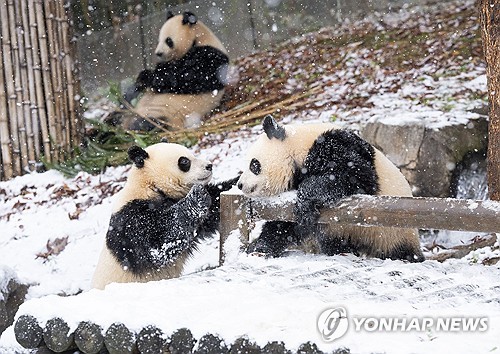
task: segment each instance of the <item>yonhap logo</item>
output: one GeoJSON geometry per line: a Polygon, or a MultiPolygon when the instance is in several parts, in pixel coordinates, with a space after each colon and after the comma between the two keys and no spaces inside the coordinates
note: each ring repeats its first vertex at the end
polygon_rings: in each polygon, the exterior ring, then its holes
{"type": "Polygon", "coordinates": [[[334,308],[329,308],[323,311],[319,316],[317,320],[317,327],[322,337],[325,342],[332,342],[335,340],[340,338],[346,334],[349,326],[349,322],[347,316],[347,310],[343,307],[336,307],[334,308]]]}
{"type": "Polygon", "coordinates": [[[486,332],[489,328],[489,318],[486,316],[437,316],[435,317],[429,316],[360,316],[352,315],[348,317],[346,308],[341,306],[334,306],[326,309],[320,313],[317,319],[317,328],[320,335],[324,342],[332,342],[344,336],[348,330],[352,321],[351,329],[355,332],[421,332],[429,333],[442,332],[486,332]]]}

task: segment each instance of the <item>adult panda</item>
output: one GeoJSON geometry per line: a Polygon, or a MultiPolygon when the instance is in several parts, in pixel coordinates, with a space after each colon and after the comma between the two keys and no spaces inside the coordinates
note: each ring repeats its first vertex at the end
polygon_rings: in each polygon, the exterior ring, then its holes
{"type": "MultiPolygon", "coordinates": [[[[159,32],[158,44],[155,53],[161,61],[156,66],[154,70],[147,69],[140,72],[134,85],[128,89],[125,95],[125,99],[130,102],[140,94],[144,93],[133,110],[141,116],[150,118],[166,125],[171,129],[185,128],[198,125],[204,115],[218,106],[223,95],[225,86],[227,82],[227,74],[229,59],[227,51],[221,42],[207,26],[197,19],[195,14],[188,12],[175,16],[169,10],[166,21],[159,32]]],[[[150,130],[155,126],[141,118],[126,116],[122,123],[126,129],[150,130]]]]}
{"type": "Polygon", "coordinates": [[[418,230],[393,228],[373,227],[340,226],[335,224],[321,225],[317,224],[320,208],[335,205],[340,198],[355,194],[406,196],[412,196],[410,186],[399,170],[378,150],[352,132],[327,123],[280,126],[271,116],[266,116],[263,122],[264,133],[248,151],[248,166],[240,177],[238,187],[249,197],[272,196],[290,190],[297,190],[297,200],[295,208],[296,223],[290,222],[265,222],[259,238],[250,244],[247,252],[257,252],[275,256],[281,255],[285,249],[292,245],[300,244],[312,237],[321,252],[330,255],[348,252],[374,257],[407,260],[411,262],[420,262],[424,260],[418,237],[418,230]]]}
{"type": "Polygon", "coordinates": [[[212,174],[212,164],[207,161],[197,158],[184,146],[162,142],[143,149],[136,146],[131,147],[128,152],[130,159],[133,163],[124,188],[117,194],[104,245],[92,281],[92,287],[101,289],[111,282],[142,282],[177,277],[181,274],[183,266],[201,239],[214,234],[218,227],[219,219],[219,198],[221,191],[229,190],[236,182],[238,178],[216,184],[209,184],[212,174]]]}

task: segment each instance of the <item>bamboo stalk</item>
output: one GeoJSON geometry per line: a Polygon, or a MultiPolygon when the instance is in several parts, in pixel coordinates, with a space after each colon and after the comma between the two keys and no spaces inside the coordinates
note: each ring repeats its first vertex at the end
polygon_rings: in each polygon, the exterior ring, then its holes
{"type": "Polygon", "coordinates": [[[53,44],[55,53],[54,56],[57,68],[57,73],[56,77],[57,87],[60,92],[58,96],[60,105],[59,110],[60,114],[59,118],[60,120],[61,138],[60,145],[65,157],[70,150],[70,142],[68,122],[68,118],[69,114],[67,104],[67,98],[66,73],[64,69],[64,58],[65,54],[62,46],[64,34],[62,32],[62,15],[60,11],[60,6],[61,0],[54,0],[49,2],[51,6],[52,12],[54,15],[52,18],[54,29],[54,38],[55,40],[53,44]]]}
{"type": "Polygon", "coordinates": [[[10,143],[9,122],[8,102],[6,92],[3,88],[5,87],[5,80],[4,71],[8,68],[4,68],[4,56],[6,53],[4,50],[4,38],[9,38],[3,36],[3,23],[7,24],[6,11],[6,4],[4,1],[0,1],[0,19],[2,23],[2,29],[0,37],[0,48],[3,48],[0,52],[0,138],[1,160],[0,179],[7,179],[13,177],[12,162],[12,152],[10,143]]]}
{"type": "Polygon", "coordinates": [[[40,141],[39,126],[36,122],[39,120],[38,113],[38,108],[36,102],[36,94],[34,72],[32,39],[30,31],[30,25],[28,11],[28,0],[21,1],[23,30],[24,34],[24,39],[26,54],[26,60],[28,79],[28,86],[30,117],[31,123],[27,125],[27,129],[30,129],[28,134],[29,152],[29,159],[34,163],[40,156],[40,141]]]}
{"type": "Polygon", "coordinates": [[[2,4],[2,8],[5,12],[6,18],[2,23],[3,48],[5,68],[5,86],[7,91],[9,116],[10,137],[12,156],[12,165],[13,175],[20,175],[22,171],[20,157],[20,148],[16,117],[18,116],[17,107],[17,98],[14,81],[15,79],[13,68],[14,68],[13,58],[12,37],[10,24],[14,22],[13,15],[13,9],[9,9],[14,6],[12,1],[7,2],[3,1],[2,4]]]}
{"type": "Polygon", "coordinates": [[[13,1],[7,6],[11,5],[9,11],[11,43],[13,57],[14,81],[16,105],[16,112],[17,114],[15,118],[17,126],[18,136],[18,147],[17,152],[19,156],[20,162],[21,173],[28,164],[27,150],[26,131],[25,123],[24,119],[26,112],[24,101],[24,97],[25,93],[23,88],[25,81],[23,82],[22,64],[21,52],[23,45],[20,36],[19,21],[18,23],[19,16],[18,1],[13,1]]]}
{"type": "Polygon", "coordinates": [[[52,123],[54,132],[54,137],[52,135],[54,152],[55,150],[58,154],[58,161],[61,161],[61,156],[62,148],[61,150],[63,136],[62,129],[62,113],[60,100],[62,92],[58,78],[60,72],[57,47],[57,39],[55,35],[55,25],[54,27],[55,15],[53,9],[53,1],[44,1],[45,22],[47,41],[48,59],[50,63],[50,73],[49,78],[52,86],[54,107],[54,114],[52,123]]]}
{"type": "Polygon", "coordinates": [[[18,0],[14,2],[16,25],[16,33],[18,48],[18,68],[20,81],[18,82],[19,88],[17,89],[21,97],[21,104],[22,116],[17,118],[20,136],[22,164],[23,170],[30,170],[34,169],[35,158],[34,153],[34,148],[32,136],[32,125],[30,107],[30,92],[29,88],[28,71],[32,68],[28,68],[26,50],[25,38],[24,34],[25,30],[23,26],[22,5],[26,0],[18,0]]]}
{"type": "Polygon", "coordinates": [[[62,34],[62,50],[64,54],[63,63],[64,71],[64,80],[66,96],[66,101],[67,137],[68,144],[67,145],[67,150],[70,154],[72,150],[72,145],[79,142],[77,128],[78,117],[77,116],[77,109],[75,103],[75,94],[73,70],[73,54],[69,38],[71,35],[70,27],[68,21],[68,16],[64,7],[63,1],[58,1],[59,15],[61,19],[60,23],[62,34]]]}
{"type": "Polygon", "coordinates": [[[38,29],[38,22],[36,14],[36,8],[33,0],[29,0],[28,12],[30,27],[30,36],[32,40],[33,47],[32,54],[36,103],[38,118],[38,122],[34,122],[34,124],[40,127],[43,147],[43,154],[48,161],[51,161],[51,145],[50,141],[45,96],[42,79],[42,68],[39,43],[37,39],[39,38],[38,29]]]}
{"type": "Polygon", "coordinates": [[[56,114],[54,93],[51,81],[50,63],[47,40],[47,33],[44,16],[43,0],[34,0],[36,17],[37,18],[39,46],[41,58],[42,80],[44,89],[47,112],[47,116],[50,144],[50,153],[46,157],[49,162],[59,161],[59,151],[53,142],[57,141],[56,114]]]}

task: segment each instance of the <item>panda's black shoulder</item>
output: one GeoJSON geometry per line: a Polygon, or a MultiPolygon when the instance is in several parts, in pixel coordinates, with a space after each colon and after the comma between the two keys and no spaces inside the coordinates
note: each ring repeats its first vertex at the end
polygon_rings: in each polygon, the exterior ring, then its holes
{"type": "Polygon", "coordinates": [[[307,155],[304,164],[311,169],[323,169],[328,166],[322,166],[324,163],[332,165],[332,161],[338,160],[349,159],[350,157],[357,156],[356,160],[363,160],[370,164],[374,164],[375,156],[375,151],[372,145],[367,142],[352,131],[344,129],[331,129],[319,135],[314,142],[307,155]]]}
{"type": "Polygon", "coordinates": [[[157,211],[164,209],[169,208],[177,202],[175,199],[170,198],[162,196],[157,198],[147,199],[134,199],[126,202],[112,215],[121,217],[119,218],[128,219],[138,217],[142,217],[146,214],[153,214],[157,211]]]}
{"type": "Polygon", "coordinates": [[[378,177],[375,165],[375,151],[374,147],[352,131],[343,129],[333,129],[320,134],[314,142],[305,159],[301,173],[301,180],[309,176],[326,175],[347,178],[346,181],[354,179],[367,184],[363,189],[369,194],[375,194],[378,189],[378,177]]]}
{"type": "Polygon", "coordinates": [[[181,60],[188,62],[190,66],[201,68],[212,68],[216,69],[222,65],[225,65],[229,63],[229,57],[224,53],[220,50],[214,47],[210,46],[193,46],[186,54],[181,60]]]}

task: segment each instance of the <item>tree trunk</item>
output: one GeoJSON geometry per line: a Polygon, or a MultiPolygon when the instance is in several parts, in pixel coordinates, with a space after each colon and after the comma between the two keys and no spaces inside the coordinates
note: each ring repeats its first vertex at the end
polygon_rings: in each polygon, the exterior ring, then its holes
{"type": "Polygon", "coordinates": [[[488,89],[489,109],[489,131],[488,154],[488,181],[489,195],[491,200],[500,200],[500,0],[480,0],[480,14],[484,55],[487,66],[488,89]]]}

